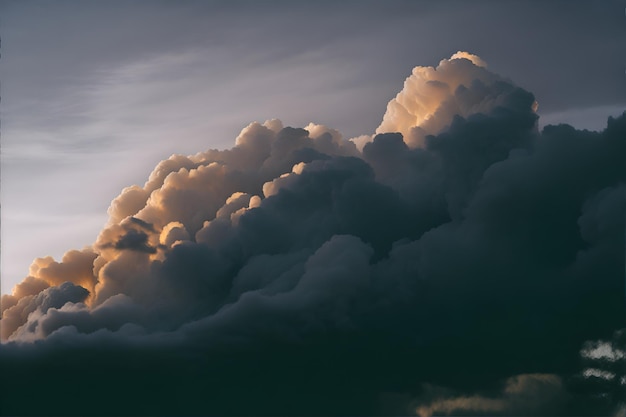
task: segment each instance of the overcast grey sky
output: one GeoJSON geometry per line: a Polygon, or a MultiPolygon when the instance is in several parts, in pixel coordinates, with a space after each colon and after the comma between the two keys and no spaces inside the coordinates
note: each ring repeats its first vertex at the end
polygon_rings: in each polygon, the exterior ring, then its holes
{"type": "Polygon", "coordinates": [[[434,65],[461,49],[476,54],[488,63],[490,70],[509,78],[537,96],[541,124],[567,122],[578,128],[599,129],[605,125],[607,116],[620,114],[626,107],[626,26],[623,1],[480,2],[426,1],[345,2],[143,1],[5,1],[0,2],[2,163],[2,294],[28,274],[28,266],[34,257],[51,255],[59,259],[66,250],[92,244],[105,221],[108,204],[126,186],[144,183],[155,164],[173,153],[192,154],[211,148],[231,148],[239,131],[250,122],[279,117],[285,125],[304,126],[312,121],[340,130],[346,138],[372,133],[379,124],[387,104],[416,65],[434,65]]]}

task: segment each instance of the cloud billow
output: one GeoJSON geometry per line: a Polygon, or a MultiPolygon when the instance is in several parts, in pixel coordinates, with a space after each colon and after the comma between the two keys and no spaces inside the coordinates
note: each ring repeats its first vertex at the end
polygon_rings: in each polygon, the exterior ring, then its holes
{"type": "Polygon", "coordinates": [[[41,388],[43,401],[29,406],[32,413],[64,413],[91,404],[80,379],[89,378],[97,390],[111,390],[118,396],[93,414],[118,414],[114,404],[129,403],[126,414],[385,414],[385,398],[400,398],[392,408],[402,413],[572,414],[574,407],[567,382],[580,368],[580,350],[586,341],[607,338],[624,325],[624,238],[626,203],[626,116],[610,118],[603,132],[578,131],[568,125],[548,126],[539,132],[534,96],[490,71],[479,57],[461,52],[433,67],[417,67],[390,104],[376,135],[347,140],[337,131],[314,123],[302,128],[284,127],[277,119],[244,127],[232,149],[207,151],[191,156],[174,155],[157,166],[144,186],[126,187],[109,208],[110,220],[91,247],[68,253],[60,263],[43,257],[35,261],[28,277],[2,300],[2,392],[12,394],[0,411],[15,414],[28,396],[29,372],[36,376],[43,363],[48,374],[61,375],[63,384],[41,388]],[[79,393],[75,403],[62,402],[64,392],[79,393]],[[88,365],[89,375],[77,375],[88,365]]]}

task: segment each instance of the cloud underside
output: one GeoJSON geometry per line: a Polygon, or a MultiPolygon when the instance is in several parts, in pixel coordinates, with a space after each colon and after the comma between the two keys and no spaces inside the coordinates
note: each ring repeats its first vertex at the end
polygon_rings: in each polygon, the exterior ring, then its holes
{"type": "MultiPolygon", "coordinates": [[[[626,115],[610,119],[602,132],[579,131],[567,125],[548,126],[539,132],[534,96],[488,70],[482,59],[462,51],[432,67],[416,67],[395,99],[391,100],[376,134],[346,141],[338,131],[314,123],[302,128],[284,127],[279,120],[252,123],[241,132],[233,149],[207,151],[191,156],[174,155],[159,164],[144,185],[127,187],[110,205],[109,221],[92,246],[68,252],[61,261],[43,257],[34,261],[27,277],[2,299],[1,339],[2,391],[11,393],[0,412],[17,413],[26,401],[30,411],[79,409],[113,386],[117,397],[94,413],[117,414],[114,404],[129,401],[128,414],[217,413],[376,414],[390,403],[397,414],[571,414],[574,406],[593,414],[572,392],[566,376],[576,374],[583,342],[609,337],[624,324],[623,270],[626,199],[626,115]],[[44,401],[28,402],[29,386],[43,373],[50,379],[36,381],[44,401]]],[[[595,394],[594,401],[609,410],[613,400],[595,394]]]]}

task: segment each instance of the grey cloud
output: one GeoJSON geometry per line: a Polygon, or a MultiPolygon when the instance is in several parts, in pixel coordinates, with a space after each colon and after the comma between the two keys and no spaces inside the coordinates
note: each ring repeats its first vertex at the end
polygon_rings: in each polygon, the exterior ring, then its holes
{"type": "Polygon", "coordinates": [[[39,319],[39,325],[44,336],[48,336],[66,326],[73,326],[77,332],[85,334],[93,333],[99,330],[104,329],[112,331],[117,331],[125,325],[131,324],[136,326],[147,321],[143,310],[128,297],[122,294],[118,294],[109,298],[101,304],[91,310],[87,308],[84,304],[66,305],[60,308],[49,309],[44,316],[39,319]]]}
{"type": "Polygon", "coordinates": [[[37,337],[45,337],[46,334],[41,335],[40,322],[40,318],[46,314],[50,309],[58,309],[69,303],[78,303],[84,301],[90,293],[85,288],[75,285],[70,282],[65,282],[61,285],[47,288],[35,295],[27,296],[23,298],[14,306],[3,311],[2,318],[2,328],[3,338],[13,338],[18,340],[23,336],[27,341],[30,335],[37,337]]]}
{"type": "MultiPolygon", "coordinates": [[[[3,301],[3,338],[16,340],[0,347],[0,361],[9,363],[1,390],[17,394],[29,381],[20,372],[35,369],[46,358],[68,358],[51,366],[54,373],[77,372],[98,352],[96,389],[105,389],[125,371],[122,363],[132,364],[138,372],[115,386],[120,400],[131,398],[130,414],[293,414],[306,405],[312,414],[375,414],[380,393],[399,392],[403,398],[419,398],[424,383],[448,387],[425,399],[424,412],[566,414],[574,408],[567,391],[588,389],[569,381],[580,365],[580,350],[585,341],[602,339],[623,325],[623,294],[626,115],[609,119],[604,132],[579,131],[565,124],[538,130],[533,95],[463,59],[455,59],[448,77],[465,76],[470,80],[452,92],[454,105],[440,105],[432,117],[442,125],[428,134],[421,146],[397,133],[380,133],[360,151],[333,129],[311,124],[304,129],[285,127],[278,120],[249,124],[229,150],[211,150],[187,157],[175,155],[159,164],[144,185],[127,188],[111,204],[109,221],[92,248],[72,252],[59,264],[48,258],[35,261],[30,277],[3,301]],[[160,384],[178,380],[174,396],[160,396],[156,403],[141,403],[160,384]],[[73,282],[58,286],[61,271],[73,282]],[[22,352],[15,347],[19,341],[28,347],[22,352]],[[72,357],[60,348],[72,346],[72,357]]],[[[8,399],[7,412],[13,412],[26,394],[20,393],[8,399]]],[[[62,392],[58,386],[43,394],[50,400],[62,392]]],[[[64,383],[83,393],[77,382],[66,376],[64,383]]],[[[101,412],[112,413],[112,405],[105,405],[101,412]]]]}
{"type": "Polygon", "coordinates": [[[147,234],[140,231],[130,230],[115,243],[115,249],[122,250],[127,249],[139,251],[149,253],[155,253],[157,249],[147,244],[148,236],[147,234]]]}

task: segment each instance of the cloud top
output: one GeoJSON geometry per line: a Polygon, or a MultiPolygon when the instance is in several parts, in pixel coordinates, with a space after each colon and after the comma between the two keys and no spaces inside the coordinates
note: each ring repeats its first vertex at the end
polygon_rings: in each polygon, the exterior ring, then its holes
{"type": "Polygon", "coordinates": [[[437,67],[415,67],[409,77],[405,80],[403,89],[389,102],[381,123],[376,130],[376,134],[394,132],[401,133],[406,143],[412,147],[424,147],[426,136],[441,133],[443,129],[450,125],[454,117],[466,118],[474,114],[487,113],[499,107],[517,110],[514,96],[519,94],[519,89],[498,75],[488,71],[486,63],[478,56],[465,52],[459,51],[450,58],[440,61],[437,67]]]}

